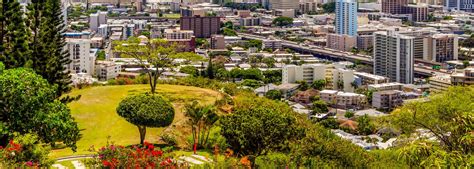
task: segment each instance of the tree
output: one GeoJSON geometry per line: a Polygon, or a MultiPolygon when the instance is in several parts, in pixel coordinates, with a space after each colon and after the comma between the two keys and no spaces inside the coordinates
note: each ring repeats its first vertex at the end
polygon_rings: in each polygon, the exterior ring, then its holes
{"type": "Polygon", "coordinates": [[[170,68],[175,66],[174,61],[179,58],[189,60],[200,60],[203,58],[199,56],[200,55],[187,53],[188,54],[177,54],[175,50],[177,46],[174,44],[169,44],[166,40],[158,39],[153,39],[148,42],[142,42],[137,38],[130,38],[130,40],[114,42],[118,44],[115,48],[115,51],[121,54],[122,57],[130,57],[136,59],[137,63],[144,71],[147,75],[149,80],[150,89],[151,93],[155,93],[158,79],[162,73],[166,71],[166,68],[170,68]]]}
{"type": "Polygon", "coordinates": [[[374,125],[371,121],[367,114],[363,115],[365,116],[361,116],[356,119],[356,120],[358,124],[357,131],[360,133],[358,134],[368,135],[373,134],[374,130],[375,130],[375,126],[374,125]]]}
{"type": "Polygon", "coordinates": [[[258,49],[259,50],[261,50],[263,45],[263,42],[260,40],[255,40],[251,39],[250,41],[249,39],[245,45],[246,48],[249,48],[254,47],[258,49]]]}
{"type": "Polygon", "coordinates": [[[253,88],[257,88],[263,85],[261,81],[259,81],[252,79],[244,79],[241,84],[241,85],[246,86],[253,88]]]}
{"type": "Polygon", "coordinates": [[[275,64],[276,60],[274,58],[270,57],[266,57],[262,59],[262,62],[266,64],[267,66],[267,67],[271,68],[275,67],[275,64]]]}
{"type": "Polygon", "coordinates": [[[210,130],[213,125],[218,119],[218,115],[216,113],[216,108],[210,105],[204,106],[200,106],[198,102],[194,101],[190,104],[186,104],[185,107],[185,114],[188,118],[189,116],[189,121],[188,121],[191,126],[192,131],[192,135],[195,147],[204,147],[207,143],[209,136],[210,130]]]}
{"type": "Polygon", "coordinates": [[[302,80],[303,81],[299,81],[295,82],[297,83],[301,86],[299,86],[299,90],[304,91],[306,91],[309,87],[308,83],[306,81],[302,80]]]}
{"type": "Polygon", "coordinates": [[[26,66],[31,66],[31,61],[29,57],[31,53],[31,51],[28,45],[29,32],[26,26],[25,21],[24,14],[19,2],[14,0],[4,0],[1,2],[0,21],[0,39],[1,43],[0,52],[0,62],[4,63],[6,68],[14,68],[26,66]]]}
{"type": "Polygon", "coordinates": [[[232,29],[227,28],[223,28],[223,35],[226,36],[237,36],[237,33],[232,29]]]}
{"type": "Polygon", "coordinates": [[[233,30],[234,29],[234,25],[233,25],[232,21],[228,21],[224,23],[223,26],[225,28],[232,29],[233,30]]]}
{"type": "Polygon", "coordinates": [[[265,97],[273,100],[280,100],[282,98],[282,94],[280,90],[269,90],[269,92],[268,90],[266,94],[265,92],[265,97]]]}
{"type": "Polygon", "coordinates": [[[354,117],[355,113],[352,111],[346,111],[344,115],[344,117],[349,118],[349,119],[353,117],[354,117]]]}
{"type": "Polygon", "coordinates": [[[473,115],[474,111],[474,104],[471,103],[474,98],[474,86],[468,86],[466,87],[456,86],[450,88],[446,91],[431,95],[426,102],[411,102],[403,106],[402,108],[392,112],[391,122],[405,135],[409,136],[416,132],[417,129],[425,129],[439,141],[439,143],[426,139],[421,138],[418,142],[413,142],[407,141],[408,147],[401,152],[407,156],[414,157],[422,160],[417,162],[416,166],[423,166],[444,167],[448,168],[452,166],[465,166],[472,165],[472,155],[474,148],[474,143],[472,137],[474,119],[473,115]],[[417,149],[421,148],[425,145],[430,145],[424,156],[420,157],[413,152],[417,149]],[[471,162],[469,165],[469,158],[471,162]]]}
{"type": "Polygon", "coordinates": [[[173,107],[170,102],[166,100],[161,96],[156,95],[152,94],[140,94],[136,95],[127,97],[120,102],[117,108],[118,115],[124,118],[129,122],[137,126],[140,136],[140,144],[144,143],[146,132],[146,127],[165,127],[171,124],[174,118],[175,111],[173,107]]]}
{"type": "Polygon", "coordinates": [[[276,83],[278,84],[282,82],[282,71],[280,70],[265,70],[267,71],[263,71],[262,73],[264,77],[263,81],[264,81],[265,84],[272,83],[276,83]]]}
{"type": "Polygon", "coordinates": [[[192,66],[183,66],[185,67],[181,67],[179,70],[179,72],[188,74],[193,76],[197,76],[199,75],[199,71],[196,67],[192,66]]]}
{"type": "Polygon", "coordinates": [[[54,145],[57,142],[62,142],[75,151],[77,141],[80,137],[79,129],[71,114],[67,105],[56,100],[56,86],[51,85],[39,75],[35,74],[33,70],[24,68],[17,68],[0,71],[0,100],[0,132],[0,146],[4,146],[12,138],[14,133],[22,135],[30,133],[38,135],[40,142],[54,145]]]}
{"type": "Polygon", "coordinates": [[[329,2],[331,3],[326,3],[322,5],[322,7],[324,11],[324,13],[332,13],[334,12],[336,7],[334,6],[336,5],[335,2],[329,2]]]}
{"type": "Polygon", "coordinates": [[[203,47],[205,48],[209,46],[209,41],[208,43],[207,39],[203,38],[196,38],[196,46],[199,47],[203,47]]]}
{"type": "Polygon", "coordinates": [[[106,58],[106,54],[104,50],[100,50],[97,54],[97,60],[105,60],[106,58]]]}
{"type": "Polygon", "coordinates": [[[284,26],[289,26],[293,24],[293,18],[281,16],[276,18],[271,22],[277,26],[283,27],[284,26]]]}
{"type": "Polygon", "coordinates": [[[319,114],[323,114],[328,112],[329,110],[325,101],[321,100],[317,100],[313,102],[312,109],[312,113],[311,113],[312,115],[319,114]]]}
{"type": "MultiPolygon", "coordinates": [[[[69,102],[74,99],[78,99],[78,97],[74,98],[70,97],[63,97],[61,96],[71,90],[71,81],[68,69],[64,66],[72,62],[69,58],[69,51],[63,49],[66,45],[64,34],[66,30],[67,25],[65,25],[60,0],[34,0],[31,8],[35,8],[34,14],[30,15],[36,15],[37,13],[41,16],[40,20],[39,31],[37,30],[38,23],[30,24],[30,28],[38,32],[38,35],[35,35],[36,41],[31,44],[33,51],[32,59],[33,63],[33,69],[50,83],[59,86],[55,97],[59,98],[62,97],[63,102],[69,102]],[[44,5],[44,8],[36,7],[39,5],[44,5]]],[[[39,22],[36,19],[35,22],[39,22]]]]}
{"type": "Polygon", "coordinates": [[[279,150],[288,146],[288,140],[295,139],[297,134],[299,134],[295,126],[296,120],[294,116],[290,113],[291,109],[282,103],[277,103],[264,98],[256,98],[252,96],[236,100],[236,105],[232,114],[222,117],[220,121],[221,127],[222,128],[221,133],[226,139],[231,148],[238,156],[253,155],[257,156],[265,154],[273,150],[279,150]]]}
{"type": "Polygon", "coordinates": [[[314,81],[311,85],[312,88],[319,90],[323,90],[326,85],[326,83],[327,83],[325,79],[322,79],[314,81]]]}

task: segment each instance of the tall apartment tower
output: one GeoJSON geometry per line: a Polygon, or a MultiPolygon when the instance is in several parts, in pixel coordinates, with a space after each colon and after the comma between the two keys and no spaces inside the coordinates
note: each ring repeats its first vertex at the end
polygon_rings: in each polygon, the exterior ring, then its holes
{"type": "Polygon", "coordinates": [[[424,52],[423,59],[426,60],[436,62],[443,62],[453,60],[457,60],[458,58],[458,39],[457,35],[453,34],[436,34],[431,36],[424,39],[424,52]]]}
{"type": "Polygon", "coordinates": [[[220,17],[206,17],[196,16],[192,16],[190,17],[181,17],[180,20],[180,29],[183,30],[193,30],[196,38],[210,38],[212,34],[217,34],[219,33],[220,25],[220,17]]]}
{"type": "Polygon", "coordinates": [[[408,1],[406,0],[382,0],[382,11],[383,13],[398,14],[403,14],[405,13],[404,8],[407,4],[408,6],[408,1]]]}
{"type": "Polygon", "coordinates": [[[468,12],[474,12],[474,2],[471,0],[446,0],[445,3],[445,7],[449,9],[458,10],[460,10],[468,12]]]}
{"type": "Polygon", "coordinates": [[[403,35],[393,31],[383,31],[379,32],[374,32],[374,74],[387,77],[393,82],[397,82],[402,83],[409,84],[413,83],[414,61],[414,37],[403,35]]]}
{"type": "Polygon", "coordinates": [[[339,34],[344,34],[352,36],[356,36],[357,34],[357,1],[355,0],[337,0],[336,3],[336,16],[335,20],[336,26],[336,33],[339,34]]]}

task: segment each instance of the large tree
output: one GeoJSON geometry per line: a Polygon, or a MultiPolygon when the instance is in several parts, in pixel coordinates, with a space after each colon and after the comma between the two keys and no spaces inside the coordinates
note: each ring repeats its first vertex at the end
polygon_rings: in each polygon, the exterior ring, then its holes
{"type": "Polygon", "coordinates": [[[67,105],[56,100],[56,87],[51,85],[39,75],[35,74],[33,70],[22,68],[17,68],[0,71],[0,111],[0,139],[0,144],[4,144],[13,137],[14,133],[23,134],[32,133],[37,134],[42,142],[53,144],[57,142],[62,142],[68,146],[75,150],[76,146],[76,142],[80,137],[79,130],[77,124],[74,120],[67,105]]]}
{"type": "Polygon", "coordinates": [[[149,80],[150,89],[151,93],[155,93],[156,89],[157,82],[162,73],[176,65],[177,64],[173,62],[177,59],[184,59],[193,61],[202,59],[202,56],[192,53],[176,53],[176,48],[179,47],[175,44],[172,44],[162,39],[153,39],[144,41],[137,38],[131,38],[125,41],[114,42],[116,45],[115,52],[120,53],[122,57],[127,57],[136,59],[137,64],[141,67],[148,76],[149,80]]]}
{"type": "Polygon", "coordinates": [[[175,112],[173,107],[170,102],[166,100],[162,97],[157,95],[149,94],[139,94],[137,95],[129,96],[122,100],[117,108],[118,115],[124,118],[129,122],[137,126],[140,136],[140,144],[144,143],[146,132],[146,127],[164,127],[169,125],[173,122],[175,112]]]}
{"type": "Polygon", "coordinates": [[[0,51],[0,61],[5,63],[6,68],[13,68],[18,67],[29,66],[31,63],[29,56],[30,56],[31,52],[28,45],[28,41],[30,34],[26,26],[24,14],[18,1],[14,0],[1,0],[0,19],[0,40],[1,44],[0,51]]]}
{"type": "Polygon", "coordinates": [[[420,128],[433,136],[434,140],[429,137],[419,137],[418,141],[405,140],[406,145],[401,151],[400,155],[404,159],[411,165],[441,168],[448,168],[472,165],[474,149],[473,130],[474,132],[474,86],[462,87],[450,87],[447,91],[430,96],[426,102],[413,102],[403,106],[402,108],[393,112],[393,119],[392,123],[396,127],[401,130],[404,135],[409,137],[417,134],[420,128]]]}

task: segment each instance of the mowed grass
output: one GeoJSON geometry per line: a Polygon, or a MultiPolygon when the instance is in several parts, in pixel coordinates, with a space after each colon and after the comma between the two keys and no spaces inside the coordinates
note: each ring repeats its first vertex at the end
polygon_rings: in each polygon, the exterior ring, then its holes
{"type": "MultiPolygon", "coordinates": [[[[129,95],[146,92],[150,91],[148,85],[124,85],[122,86],[106,86],[92,87],[84,89],[71,91],[70,96],[81,95],[81,99],[69,104],[71,111],[81,130],[82,137],[77,143],[77,152],[73,153],[69,148],[59,149],[53,150],[51,154],[53,158],[74,155],[91,154],[90,147],[97,149],[107,144],[107,141],[122,145],[139,144],[139,135],[137,127],[117,115],[116,108],[122,99],[129,95]]],[[[196,100],[202,103],[211,104],[221,97],[220,93],[216,91],[194,87],[187,86],[167,85],[157,85],[157,92],[174,103],[175,111],[175,117],[172,125],[180,121],[186,119],[182,110],[184,104],[196,100]]],[[[147,128],[146,140],[153,143],[158,141],[160,133],[164,128],[147,128]]]]}
{"type": "Polygon", "coordinates": [[[177,13],[172,13],[174,14],[163,14],[163,18],[172,18],[173,19],[182,17],[181,16],[181,15],[177,13]]]}

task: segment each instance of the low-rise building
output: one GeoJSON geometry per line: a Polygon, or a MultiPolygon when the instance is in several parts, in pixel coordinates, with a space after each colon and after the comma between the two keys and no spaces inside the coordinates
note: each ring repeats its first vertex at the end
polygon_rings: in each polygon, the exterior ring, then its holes
{"type": "Polygon", "coordinates": [[[328,34],[327,37],[326,47],[337,50],[344,51],[351,51],[352,48],[357,46],[357,39],[355,36],[351,36],[344,34],[328,34]]]}
{"type": "Polygon", "coordinates": [[[225,49],[226,44],[225,41],[224,36],[222,35],[212,35],[211,38],[211,44],[210,42],[211,49],[225,49]]]}
{"type": "Polygon", "coordinates": [[[474,85],[474,68],[467,68],[463,70],[461,70],[451,75],[451,81],[453,85],[474,85]]]}
{"type": "Polygon", "coordinates": [[[394,90],[402,90],[404,85],[401,83],[395,82],[391,82],[393,83],[386,83],[378,84],[368,85],[368,89],[371,90],[377,91],[394,90]]]}
{"type": "Polygon", "coordinates": [[[401,95],[402,92],[401,91],[393,90],[387,90],[383,91],[380,91],[373,93],[372,102],[372,106],[379,109],[392,109],[398,106],[402,105],[403,101],[401,95]]]}
{"type": "Polygon", "coordinates": [[[261,19],[258,17],[248,17],[244,18],[240,18],[239,20],[240,26],[260,26],[261,24],[261,19]]]}
{"type": "Polygon", "coordinates": [[[328,104],[336,106],[340,108],[352,108],[357,109],[361,107],[366,101],[366,97],[364,96],[365,95],[348,92],[342,92],[334,90],[324,90],[320,91],[320,98],[328,104]]]}
{"type": "Polygon", "coordinates": [[[268,48],[273,50],[282,49],[282,41],[280,40],[263,40],[263,48],[266,49],[268,48]]]}
{"type": "Polygon", "coordinates": [[[106,81],[111,79],[115,79],[119,74],[121,71],[121,66],[118,64],[113,63],[115,62],[109,61],[97,61],[95,65],[95,75],[99,81],[106,81]]]}
{"type": "Polygon", "coordinates": [[[372,74],[363,72],[354,72],[354,75],[360,78],[361,84],[362,85],[368,85],[377,84],[388,83],[389,81],[390,80],[386,77],[372,74]]]}
{"type": "Polygon", "coordinates": [[[430,90],[430,92],[438,92],[447,90],[447,88],[451,86],[451,76],[447,75],[436,75],[429,78],[430,90]]]}

